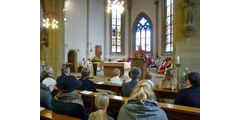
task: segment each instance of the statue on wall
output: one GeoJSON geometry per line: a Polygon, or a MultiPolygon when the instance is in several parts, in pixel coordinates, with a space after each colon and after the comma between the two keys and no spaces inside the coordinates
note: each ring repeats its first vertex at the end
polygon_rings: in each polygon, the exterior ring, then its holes
{"type": "Polygon", "coordinates": [[[185,21],[184,19],[185,23],[186,24],[192,24],[193,22],[193,10],[192,6],[193,8],[193,4],[192,0],[184,0],[183,6],[184,8],[184,17],[185,21]]]}
{"type": "Polygon", "coordinates": [[[195,29],[194,20],[194,11],[193,6],[194,4],[192,0],[184,0],[183,6],[184,10],[184,31],[187,38],[189,38],[191,36],[195,29]]]}
{"type": "Polygon", "coordinates": [[[47,48],[49,43],[48,40],[48,33],[46,29],[44,28],[42,28],[41,31],[40,36],[41,34],[40,38],[41,36],[40,40],[41,38],[40,43],[46,46],[47,48]]]}
{"type": "Polygon", "coordinates": [[[96,45],[95,48],[95,54],[97,58],[101,59],[102,51],[101,45],[96,45]]]}

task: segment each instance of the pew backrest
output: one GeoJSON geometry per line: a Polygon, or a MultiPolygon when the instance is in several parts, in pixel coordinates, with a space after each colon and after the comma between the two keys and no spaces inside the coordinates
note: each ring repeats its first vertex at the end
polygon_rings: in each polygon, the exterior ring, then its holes
{"type": "Polygon", "coordinates": [[[52,110],[45,109],[41,111],[40,112],[40,120],[82,120],[80,119],[66,115],[58,114],[52,111],[52,110]]]}

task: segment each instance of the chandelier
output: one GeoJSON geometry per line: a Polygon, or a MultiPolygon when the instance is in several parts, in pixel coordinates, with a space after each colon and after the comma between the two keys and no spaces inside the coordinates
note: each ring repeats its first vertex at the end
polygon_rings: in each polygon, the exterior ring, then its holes
{"type": "Polygon", "coordinates": [[[43,27],[47,28],[48,30],[48,28],[57,29],[58,27],[58,21],[56,20],[57,16],[56,14],[51,12],[46,12],[48,13],[44,13],[43,16],[44,17],[43,20],[43,27]]]}
{"type": "Polygon", "coordinates": [[[108,0],[107,7],[107,12],[110,13],[111,11],[115,11],[119,13],[123,13],[124,9],[123,5],[124,3],[124,1],[119,2],[118,0],[108,0]]]}

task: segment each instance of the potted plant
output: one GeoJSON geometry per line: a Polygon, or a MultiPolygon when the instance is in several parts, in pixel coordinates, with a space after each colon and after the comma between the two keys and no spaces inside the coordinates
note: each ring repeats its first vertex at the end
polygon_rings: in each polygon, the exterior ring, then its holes
{"type": "Polygon", "coordinates": [[[93,65],[94,76],[98,75],[97,74],[97,62],[101,62],[101,60],[99,60],[95,55],[91,60],[91,61],[93,65]]]}
{"type": "Polygon", "coordinates": [[[190,72],[190,68],[186,67],[183,73],[182,74],[181,78],[180,76],[179,85],[179,89],[180,89],[188,87],[187,80],[188,82],[187,76],[191,71],[190,72]]]}

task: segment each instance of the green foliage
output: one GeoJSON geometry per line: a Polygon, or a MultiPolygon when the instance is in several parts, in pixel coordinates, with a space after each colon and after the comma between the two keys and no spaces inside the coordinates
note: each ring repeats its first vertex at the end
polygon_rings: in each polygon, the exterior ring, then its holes
{"type": "Polygon", "coordinates": [[[91,59],[91,62],[101,62],[101,60],[95,56],[91,59]]]}
{"type": "Polygon", "coordinates": [[[184,71],[182,76],[180,77],[180,81],[179,82],[183,83],[187,83],[187,79],[188,81],[187,76],[190,72],[191,72],[189,68],[187,66],[184,71]]]}

